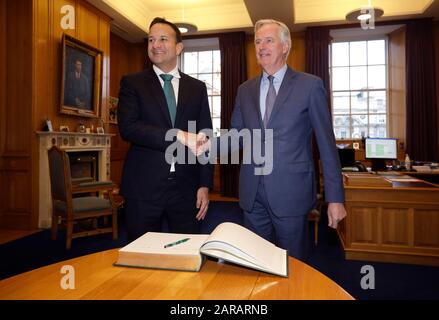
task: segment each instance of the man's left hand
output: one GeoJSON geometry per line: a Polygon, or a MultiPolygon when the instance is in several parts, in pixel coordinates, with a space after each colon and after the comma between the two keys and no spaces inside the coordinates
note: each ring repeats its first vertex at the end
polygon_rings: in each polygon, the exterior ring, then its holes
{"type": "Polygon", "coordinates": [[[339,222],[345,218],[347,214],[345,209],[343,203],[330,203],[329,202],[327,211],[328,217],[328,226],[333,228],[336,229],[338,225],[339,222]]]}
{"type": "Polygon", "coordinates": [[[206,187],[200,187],[197,192],[197,199],[196,206],[199,210],[196,216],[197,221],[198,220],[202,220],[204,219],[208,209],[209,199],[209,189],[206,187]]]}

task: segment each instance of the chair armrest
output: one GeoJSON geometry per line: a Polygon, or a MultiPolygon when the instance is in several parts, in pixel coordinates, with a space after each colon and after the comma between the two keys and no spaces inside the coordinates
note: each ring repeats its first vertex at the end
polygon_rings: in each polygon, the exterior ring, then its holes
{"type": "Polygon", "coordinates": [[[117,186],[111,181],[98,181],[96,182],[87,182],[72,186],[72,194],[89,192],[108,191],[112,191],[117,186]]]}

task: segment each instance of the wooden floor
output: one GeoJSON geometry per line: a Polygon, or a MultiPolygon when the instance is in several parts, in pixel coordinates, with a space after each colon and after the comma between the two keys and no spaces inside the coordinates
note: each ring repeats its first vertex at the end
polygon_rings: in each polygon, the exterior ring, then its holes
{"type": "MultiPolygon", "coordinates": [[[[38,229],[29,231],[30,230],[20,230],[4,229],[0,229],[0,245],[29,235],[37,232],[41,230],[38,229]]],[[[228,197],[224,197],[217,193],[211,193],[209,197],[211,202],[212,201],[224,201],[237,202],[240,201],[236,198],[228,197]]]]}

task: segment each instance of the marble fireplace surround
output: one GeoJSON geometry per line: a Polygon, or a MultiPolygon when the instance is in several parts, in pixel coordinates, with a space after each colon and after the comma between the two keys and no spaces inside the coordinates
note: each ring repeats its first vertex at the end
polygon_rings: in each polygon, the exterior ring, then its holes
{"type": "Polygon", "coordinates": [[[99,181],[110,180],[110,160],[111,138],[114,134],[81,133],[73,132],[54,132],[38,131],[37,133],[39,140],[39,215],[38,224],[39,228],[50,228],[51,224],[52,205],[50,185],[48,158],[48,150],[54,145],[68,152],[96,151],[98,155],[98,169],[97,176],[99,181]]]}

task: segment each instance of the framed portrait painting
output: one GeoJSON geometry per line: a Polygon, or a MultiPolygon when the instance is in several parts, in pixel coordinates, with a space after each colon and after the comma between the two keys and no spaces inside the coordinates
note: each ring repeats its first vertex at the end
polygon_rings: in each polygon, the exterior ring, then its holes
{"type": "Polygon", "coordinates": [[[103,52],[88,45],[64,33],[62,43],[62,50],[63,54],[62,65],[61,104],[60,113],[97,118],[100,114],[102,87],[102,66],[103,52]]]}

